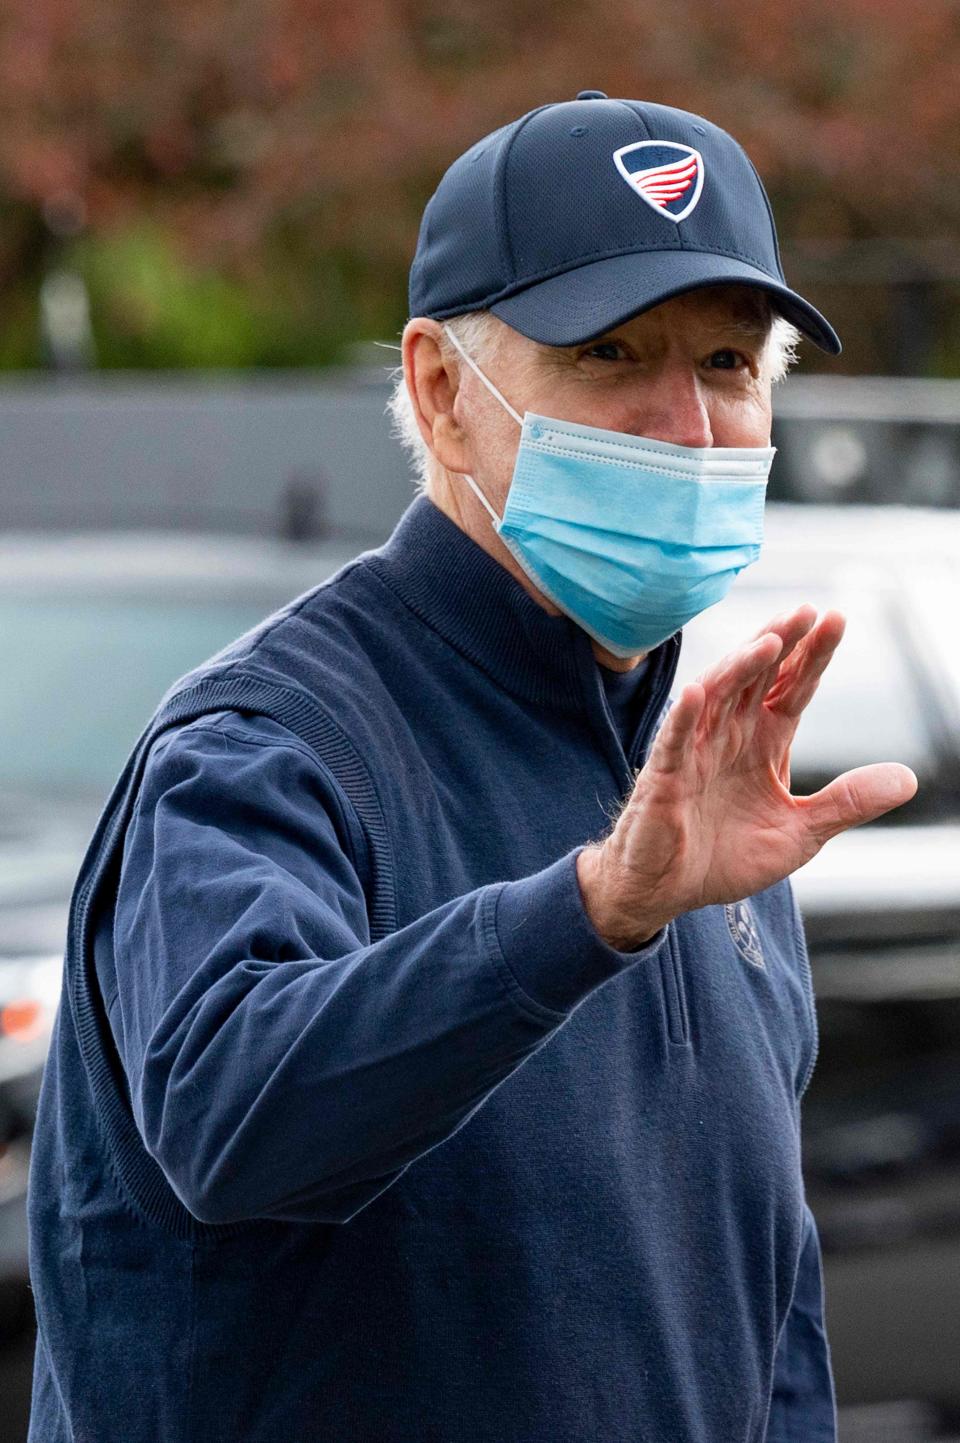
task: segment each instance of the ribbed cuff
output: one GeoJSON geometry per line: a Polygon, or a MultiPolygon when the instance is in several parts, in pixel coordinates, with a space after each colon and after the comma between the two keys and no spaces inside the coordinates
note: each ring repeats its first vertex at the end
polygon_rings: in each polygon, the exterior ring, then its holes
{"type": "Polygon", "coordinates": [[[653,956],[665,940],[667,929],[662,927],[643,947],[633,952],[621,952],[609,946],[597,933],[584,908],[576,872],[576,861],[580,846],[540,872],[502,886],[496,905],[495,924],[502,955],[522,989],[537,1003],[555,1011],[569,1011],[595,988],[632,966],[653,956]]]}

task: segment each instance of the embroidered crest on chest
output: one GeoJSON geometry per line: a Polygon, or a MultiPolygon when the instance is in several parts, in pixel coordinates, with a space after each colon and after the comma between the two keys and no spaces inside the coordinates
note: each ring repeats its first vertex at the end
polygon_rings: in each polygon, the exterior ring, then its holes
{"type": "Polygon", "coordinates": [[[746,900],[734,903],[726,904],[724,910],[730,935],[738,952],[745,960],[753,965],[765,969],[765,962],[758,929],[752,910],[746,900]]]}

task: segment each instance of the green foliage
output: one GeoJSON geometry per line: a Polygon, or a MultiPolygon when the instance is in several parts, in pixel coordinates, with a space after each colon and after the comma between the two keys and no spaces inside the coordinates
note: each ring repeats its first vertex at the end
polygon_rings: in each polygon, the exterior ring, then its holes
{"type": "Polygon", "coordinates": [[[144,226],[116,233],[79,242],[69,259],[88,284],[97,356],[103,366],[211,367],[255,364],[260,321],[249,298],[235,282],[211,269],[196,270],[185,264],[165,235],[155,229],[144,226]]]}
{"type": "MultiPolygon", "coordinates": [[[[140,222],[120,230],[87,236],[61,249],[55,265],[84,279],[89,299],[96,364],[102,368],[210,368],[318,366],[344,360],[360,337],[394,334],[403,324],[403,277],[396,275],[397,290],[386,295],[358,257],[349,251],[311,253],[309,247],[275,244],[266,248],[254,273],[238,274],[190,262],[179,239],[156,225],[140,222]]],[[[0,328],[0,370],[43,365],[39,335],[39,290],[43,271],[8,292],[4,327],[0,328]]]]}
{"type": "Polygon", "coordinates": [[[21,284],[7,289],[4,298],[3,324],[0,328],[0,371],[20,370],[39,367],[43,361],[40,345],[36,296],[28,285],[21,284]]]}

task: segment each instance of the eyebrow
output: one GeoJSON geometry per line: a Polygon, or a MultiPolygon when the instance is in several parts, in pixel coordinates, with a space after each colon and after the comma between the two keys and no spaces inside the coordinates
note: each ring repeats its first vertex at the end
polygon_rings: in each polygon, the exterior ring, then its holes
{"type": "MultiPolygon", "coordinates": [[[[719,337],[733,335],[755,340],[764,340],[770,333],[773,318],[767,319],[742,317],[734,320],[722,321],[704,327],[710,336],[719,337]]],[[[563,347],[550,347],[544,349],[555,350],[573,351],[584,345],[596,345],[607,341],[628,340],[619,333],[623,327],[619,326],[586,341],[563,347]]]]}
{"type": "MultiPolygon", "coordinates": [[[[756,342],[765,342],[772,330],[774,318],[772,311],[766,316],[742,314],[734,319],[720,321],[704,326],[709,335],[718,338],[733,336],[756,342]]],[[[623,322],[610,330],[587,340],[567,346],[553,346],[542,343],[536,343],[538,351],[547,354],[559,352],[572,354],[585,345],[598,345],[610,340],[627,342],[627,338],[617,334],[627,322],[623,322]]]]}
{"type": "Polygon", "coordinates": [[[709,328],[716,334],[732,331],[739,335],[758,338],[763,338],[769,333],[773,320],[767,321],[749,318],[742,318],[732,322],[723,323],[716,327],[709,328]]]}

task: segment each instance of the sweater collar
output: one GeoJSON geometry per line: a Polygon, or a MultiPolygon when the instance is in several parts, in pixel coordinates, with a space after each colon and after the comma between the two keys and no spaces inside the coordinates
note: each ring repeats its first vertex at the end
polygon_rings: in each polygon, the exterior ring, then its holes
{"type": "MultiPolygon", "coordinates": [[[[584,708],[588,689],[599,688],[599,673],[588,634],[565,615],[549,615],[499,562],[481,547],[423,493],[409,505],[385,545],[367,558],[374,570],[421,620],[512,694],[531,702],[575,711],[584,708]]],[[[648,680],[657,692],[668,690],[676,668],[679,651],[679,633],[651,652],[648,680]]]]}

